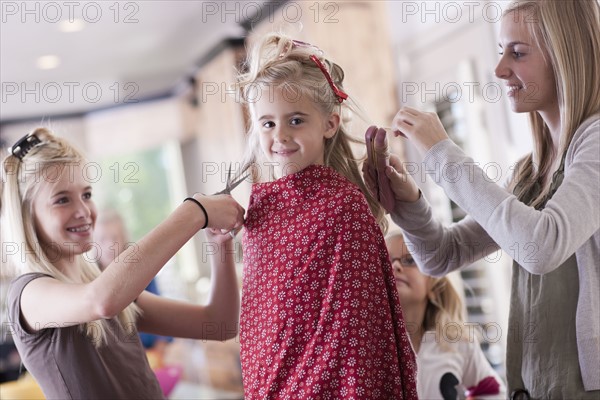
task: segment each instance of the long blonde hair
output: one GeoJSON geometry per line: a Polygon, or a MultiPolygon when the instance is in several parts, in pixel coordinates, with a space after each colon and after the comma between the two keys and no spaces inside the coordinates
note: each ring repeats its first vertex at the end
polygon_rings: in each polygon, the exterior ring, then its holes
{"type": "Polygon", "coordinates": [[[510,188],[519,199],[535,207],[541,204],[549,191],[551,174],[556,170],[561,159],[567,150],[578,127],[587,119],[600,112],[600,63],[597,58],[600,53],[600,7],[597,0],[588,1],[542,0],[518,0],[510,5],[504,12],[504,18],[511,13],[525,21],[532,37],[539,49],[545,49],[554,72],[560,112],[561,131],[556,153],[549,130],[538,112],[530,112],[529,117],[533,132],[534,150],[518,163],[510,188]]]}
{"type": "MultiPolygon", "coordinates": [[[[52,264],[51,259],[41,246],[34,222],[33,200],[38,195],[47,168],[52,168],[85,163],[85,157],[65,140],[54,135],[46,128],[37,128],[32,133],[42,142],[35,146],[21,159],[10,153],[4,160],[2,166],[2,205],[1,210],[3,242],[16,244],[21,251],[2,254],[7,257],[8,266],[14,269],[18,274],[33,273],[43,273],[65,283],[89,283],[100,275],[99,267],[81,254],[75,256],[75,262],[80,272],[80,281],[76,282],[52,264]]],[[[79,325],[96,346],[106,343],[106,331],[108,326],[106,320],[98,320],[79,325]]],[[[118,319],[124,328],[132,333],[139,310],[133,302],[119,314],[118,319]]],[[[68,168],[62,168],[63,173],[68,168]]]]}
{"type": "Polygon", "coordinates": [[[430,330],[443,329],[451,323],[458,324],[462,326],[466,320],[465,316],[464,307],[461,297],[447,276],[442,277],[428,277],[431,281],[431,288],[429,292],[427,304],[422,328],[426,331],[430,330]]]}
{"type": "Polygon", "coordinates": [[[242,165],[252,165],[257,162],[261,154],[255,125],[252,119],[253,93],[261,85],[266,85],[270,88],[281,86],[289,88],[309,97],[325,116],[337,112],[341,118],[338,130],[331,139],[325,139],[324,164],[333,168],[353,183],[358,186],[365,196],[371,211],[384,232],[388,229],[383,208],[369,192],[362,178],[358,165],[360,160],[355,158],[351,149],[351,143],[365,143],[347,133],[350,113],[360,114],[360,111],[347,100],[341,103],[326,79],[324,74],[310,57],[314,55],[326,66],[335,85],[343,90],[344,72],[340,66],[324,57],[322,51],[311,45],[295,41],[282,34],[271,33],[262,38],[251,50],[246,65],[248,71],[239,74],[236,87],[249,113],[248,146],[242,165]]]}

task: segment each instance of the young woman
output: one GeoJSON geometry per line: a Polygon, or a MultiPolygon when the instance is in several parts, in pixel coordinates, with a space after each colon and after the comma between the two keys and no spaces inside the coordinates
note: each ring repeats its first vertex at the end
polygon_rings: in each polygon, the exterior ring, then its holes
{"type": "MultiPolygon", "coordinates": [[[[598,260],[600,256],[600,71],[600,7],[597,1],[528,0],[515,2],[507,9],[501,21],[500,46],[501,57],[495,75],[505,81],[513,112],[529,112],[535,149],[519,162],[509,187],[504,188],[489,182],[482,171],[448,137],[436,115],[405,107],[394,118],[393,128],[407,137],[424,155],[423,163],[428,170],[448,164],[461,168],[462,179],[436,180],[449,197],[469,214],[465,219],[445,228],[433,218],[428,204],[397,158],[390,158],[391,165],[385,172],[397,201],[392,217],[403,230],[419,266],[425,273],[440,276],[499,249],[505,250],[514,257],[507,357],[507,377],[509,389],[515,396],[523,394],[532,398],[598,398],[600,386],[600,270],[598,260]]],[[[369,177],[372,187],[383,184],[369,177]]]]}

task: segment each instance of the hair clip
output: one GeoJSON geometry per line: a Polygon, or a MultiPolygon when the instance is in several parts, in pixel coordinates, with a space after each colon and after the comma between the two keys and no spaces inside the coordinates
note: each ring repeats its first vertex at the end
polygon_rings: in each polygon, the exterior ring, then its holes
{"type": "Polygon", "coordinates": [[[34,134],[27,134],[19,140],[16,144],[11,147],[11,153],[21,161],[25,155],[37,144],[41,143],[41,140],[34,134]]]}
{"type": "Polygon", "coordinates": [[[293,39],[286,43],[286,44],[279,56],[279,58],[283,58],[289,51],[290,49],[295,47],[306,48],[313,48],[313,49],[323,55],[323,51],[317,47],[309,43],[293,39]]]}
{"type": "Polygon", "coordinates": [[[340,104],[349,97],[345,92],[338,88],[338,86],[334,83],[332,78],[329,72],[323,63],[319,60],[317,56],[311,54],[310,58],[317,66],[321,70],[325,77],[335,94],[340,104]]]}
{"type": "Polygon", "coordinates": [[[313,45],[309,43],[298,40],[292,39],[291,41],[293,45],[294,45],[298,47],[312,47],[320,51],[321,51],[320,49],[313,45]]]}

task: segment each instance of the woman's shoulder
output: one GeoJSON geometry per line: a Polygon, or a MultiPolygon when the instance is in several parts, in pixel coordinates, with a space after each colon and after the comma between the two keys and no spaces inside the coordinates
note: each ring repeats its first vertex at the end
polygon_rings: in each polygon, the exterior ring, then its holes
{"type": "Polygon", "coordinates": [[[588,158],[592,161],[600,161],[600,152],[598,151],[600,147],[600,115],[594,115],[583,122],[577,129],[567,150],[565,165],[568,165],[572,163],[575,157],[581,157],[588,158]]]}
{"type": "Polygon", "coordinates": [[[600,113],[597,113],[588,118],[582,122],[582,124],[578,127],[577,131],[586,131],[590,130],[590,131],[598,133],[599,132],[600,124],[600,113]]]}
{"type": "Polygon", "coordinates": [[[572,142],[572,146],[578,142],[582,140],[595,140],[596,142],[600,142],[600,113],[585,120],[581,124],[577,129],[573,137],[572,142]]]}

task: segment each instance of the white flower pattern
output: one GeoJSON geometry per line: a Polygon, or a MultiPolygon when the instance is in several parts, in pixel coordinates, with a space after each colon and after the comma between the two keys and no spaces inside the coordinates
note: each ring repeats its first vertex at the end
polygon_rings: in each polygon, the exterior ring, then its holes
{"type": "Polygon", "coordinates": [[[253,185],[244,234],[244,266],[240,339],[245,399],[416,399],[416,367],[414,354],[408,338],[383,237],[360,190],[341,175],[329,167],[313,165],[297,173],[269,183],[253,185]]]}

